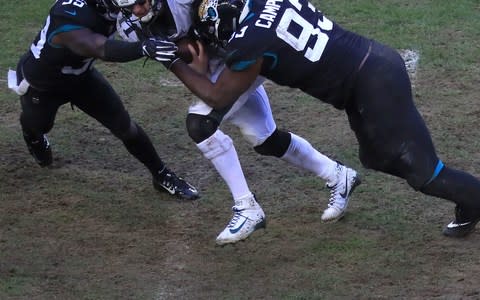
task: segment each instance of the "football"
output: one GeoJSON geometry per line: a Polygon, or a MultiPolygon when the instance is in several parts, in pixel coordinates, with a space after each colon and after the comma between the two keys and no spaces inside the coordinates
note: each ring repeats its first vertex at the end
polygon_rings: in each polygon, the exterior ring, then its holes
{"type": "Polygon", "coordinates": [[[195,40],[191,38],[185,37],[187,38],[183,38],[176,42],[178,49],[176,53],[178,57],[179,57],[188,64],[189,63],[191,63],[193,58],[188,48],[188,45],[192,45],[197,52],[197,54],[199,50],[195,40]]]}

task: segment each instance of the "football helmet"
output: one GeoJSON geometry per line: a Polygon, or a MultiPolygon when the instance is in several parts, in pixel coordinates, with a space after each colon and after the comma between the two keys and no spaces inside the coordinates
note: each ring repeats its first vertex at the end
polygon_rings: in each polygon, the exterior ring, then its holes
{"type": "Polygon", "coordinates": [[[195,16],[196,33],[204,42],[218,46],[225,47],[241,20],[241,16],[245,3],[243,0],[198,0],[194,5],[194,9],[197,13],[195,16]]]}
{"type": "Polygon", "coordinates": [[[87,0],[87,4],[91,6],[94,6],[98,13],[99,13],[106,19],[110,21],[115,21],[117,17],[119,10],[117,6],[111,1],[113,0],[87,0]]]}
{"type": "Polygon", "coordinates": [[[141,22],[146,23],[150,22],[154,16],[156,16],[162,7],[162,1],[156,0],[112,0],[112,1],[116,7],[117,6],[122,12],[125,16],[131,16],[132,12],[133,6],[137,4],[142,5],[146,3],[146,1],[150,1],[150,8],[147,14],[139,19],[141,22]]]}

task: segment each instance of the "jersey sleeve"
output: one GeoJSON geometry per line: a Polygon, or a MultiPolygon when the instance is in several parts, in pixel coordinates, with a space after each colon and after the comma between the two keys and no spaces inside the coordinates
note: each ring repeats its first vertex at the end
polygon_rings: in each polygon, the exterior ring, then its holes
{"type": "Polygon", "coordinates": [[[116,24],[116,28],[119,35],[123,40],[131,42],[136,42],[141,40],[140,38],[141,36],[143,40],[143,35],[139,33],[142,31],[142,26],[138,19],[128,18],[130,17],[125,16],[121,13],[119,13],[116,24]]]}
{"type": "Polygon", "coordinates": [[[77,30],[83,28],[94,28],[96,24],[95,10],[87,5],[86,2],[80,1],[72,1],[72,3],[64,5],[61,1],[57,1],[51,10],[50,15],[53,23],[55,21],[56,32],[52,33],[53,34],[66,31],[77,30]]]}

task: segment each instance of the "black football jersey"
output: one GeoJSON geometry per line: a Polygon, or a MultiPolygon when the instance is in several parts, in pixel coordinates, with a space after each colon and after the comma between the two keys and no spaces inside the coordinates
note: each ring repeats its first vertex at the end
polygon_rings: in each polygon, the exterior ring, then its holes
{"type": "Polygon", "coordinates": [[[260,57],[264,58],[261,75],[279,84],[297,88],[338,108],[344,108],[350,82],[368,51],[370,40],[343,29],[331,21],[306,0],[248,0],[240,18],[240,24],[226,47],[227,53],[226,62],[230,69],[237,71],[243,70],[253,63],[260,57]]]}
{"type": "Polygon", "coordinates": [[[96,11],[95,7],[87,5],[86,0],[60,0],[55,2],[51,8],[43,27],[34,40],[30,48],[30,58],[26,60],[23,66],[23,72],[28,81],[39,84],[47,79],[52,82],[56,79],[60,79],[62,75],[80,75],[90,68],[93,63],[94,59],[78,55],[69,49],[62,46],[54,44],[52,40],[55,35],[64,32],[87,28],[97,33],[107,36],[111,36],[116,29],[115,25],[115,21],[109,21],[96,11]]]}

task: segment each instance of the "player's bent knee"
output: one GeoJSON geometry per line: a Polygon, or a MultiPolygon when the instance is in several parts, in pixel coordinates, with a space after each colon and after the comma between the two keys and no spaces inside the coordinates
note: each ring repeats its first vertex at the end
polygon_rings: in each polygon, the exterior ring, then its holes
{"type": "Polygon", "coordinates": [[[423,189],[433,181],[440,173],[444,166],[442,161],[437,158],[432,156],[427,159],[405,160],[402,168],[397,169],[410,186],[417,191],[421,191],[423,189]]]}
{"type": "Polygon", "coordinates": [[[424,186],[428,179],[424,178],[421,178],[417,176],[408,176],[406,179],[407,183],[415,190],[417,191],[419,190],[424,186]]]}
{"type": "Polygon", "coordinates": [[[139,130],[138,126],[134,121],[130,120],[129,125],[129,127],[125,130],[111,130],[112,134],[118,138],[123,141],[126,141],[134,139],[138,134],[139,130]]]}
{"type": "Polygon", "coordinates": [[[258,153],[262,155],[280,157],[284,155],[287,150],[289,146],[291,141],[291,137],[290,133],[275,129],[271,136],[266,139],[262,144],[254,147],[254,150],[258,153]]]}
{"type": "Polygon", "coordinates": [[[201,151],[206,158],[210,160],[228,151],[232,148],[233,143],[232,139],[221,131],[217,130],[215,133],[202,142],[197,144],[197,146],[201,151]]]}
{"type": "Polygon", "coordinates": [[[197,144],[202,142],[211,136],[217,131],[219,124],[216,120],[208,116],[197,114],[193,114],[191,113],[187,115],[186,122],[187,131],[192,140],[197,144]]]}

